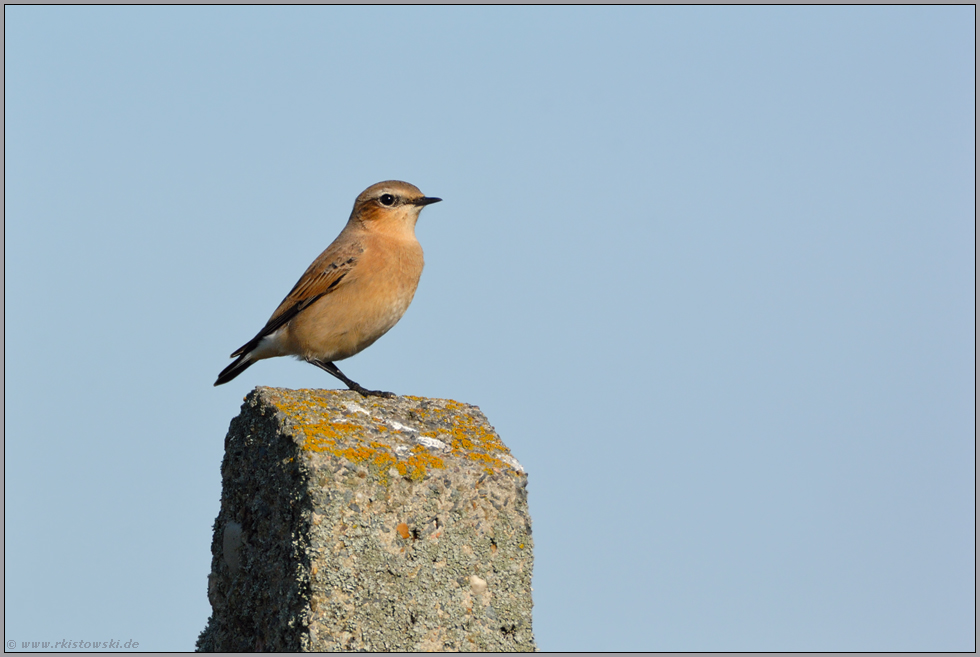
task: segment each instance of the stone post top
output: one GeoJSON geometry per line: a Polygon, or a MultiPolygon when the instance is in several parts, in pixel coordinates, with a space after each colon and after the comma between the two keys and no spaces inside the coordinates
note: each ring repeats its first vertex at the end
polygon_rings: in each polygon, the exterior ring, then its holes
{"type": "Polygon", "coordinates": [[[255,388],[245,399],[243,411],[248,407],[274,411],[282,424],[284,432],[292,436],[300,450],[309,454],[326,453],[364,467],[373,478],[386,485],[391,477],[402,476],[419,482],[445,468],[450,461],[454,469],[481,469],[486,475],[501,474],[524,477],[524,469],[500,438],[478,407],[452,400],[404,396],[393,398],[366,398],[352,391],[260,387],[255,388]]]}

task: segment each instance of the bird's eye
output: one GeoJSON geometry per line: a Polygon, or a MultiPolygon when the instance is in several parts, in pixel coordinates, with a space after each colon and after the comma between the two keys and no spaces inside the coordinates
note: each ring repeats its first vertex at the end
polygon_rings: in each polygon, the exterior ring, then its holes
{"type": "Polygon", "coordinates": [[[394,205],[395,201],[395,196],[391,194],[383,194],[379,199],[381,204],[385,206],[390,206],[394,205]]]}

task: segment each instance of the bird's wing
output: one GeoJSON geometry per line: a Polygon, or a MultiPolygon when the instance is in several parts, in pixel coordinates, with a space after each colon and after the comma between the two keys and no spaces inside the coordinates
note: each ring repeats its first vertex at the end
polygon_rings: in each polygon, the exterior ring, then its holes
{"type": "Polygon", "coordinates": [[[235,357],[248,352],[255,348],[262,338],[273,333],[321,297],[336,290],[349,280],[348,276],[354,268],[364,249],[358,242],[354,241],[340,245],[332,244],[313,262],[274,312],[267,323],[254,338],[234,352],[230,357],[235,357]]]}

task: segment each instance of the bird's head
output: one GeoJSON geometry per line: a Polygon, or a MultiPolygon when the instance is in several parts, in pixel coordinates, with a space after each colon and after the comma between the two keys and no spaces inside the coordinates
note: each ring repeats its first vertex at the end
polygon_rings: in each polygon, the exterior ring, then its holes
{"type": "Polygon", "coordinates": [[[351,221],[357,221],[370,228],[395,229],[402,227],[413,229],[423,207],[443,200],[433,197],[427,197],[414,185],[400,181],[384,181],[371,186],[359,195],[355,202],[351,217],[351,221]]]}

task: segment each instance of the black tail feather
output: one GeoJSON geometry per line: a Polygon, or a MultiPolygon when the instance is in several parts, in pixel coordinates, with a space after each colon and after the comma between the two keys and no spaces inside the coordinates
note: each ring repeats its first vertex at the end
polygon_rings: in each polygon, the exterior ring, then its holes
{"type": "Polygon", "coordinates": [[[232,380],[257,361],[250,359],[247,353],[240,356],[220,373],[214,385],[215,386],[221,385],[232,380]]]}

